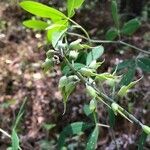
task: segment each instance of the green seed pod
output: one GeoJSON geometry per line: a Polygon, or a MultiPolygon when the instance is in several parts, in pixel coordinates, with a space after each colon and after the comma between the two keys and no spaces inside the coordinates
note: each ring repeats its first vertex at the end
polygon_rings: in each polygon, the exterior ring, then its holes
{"type": "Polygon", "coordinates": [[[54,64],[52,60],[47,58],[46,59],[45,61],[42,65],[42,69],[43,67],[45,72],[46,72],[52,68],[54,64]]]}
{"type": "Polygon", "coordinates": [[[88,94],[93,98],[94,98],[98,95],[97,94],[96,90],[92,87],[88,85],[86,85],[86,89],[88,94]]]}
{"type": "Polygon", "coordinates": [[[68,84],[68,78],[66,76],[62,76],[59,81],[59,88],[62,88],[68,84]]]}
{"type": "Polygon", "coordinates": [[[144,132],[148,135],[150,134],[150,127],[146,125],[143,125],[142,128],[144,132]]]}
{"type": "Polygon", "coordinates": [[[81,74],[88,77],[94,75],[93,71],[91,69],[85,68],[81,68],[80,71],[81,74]]]}
{"type": "Polygon", "coordinates": [[[93,99],[90,101],[89,108],[92,112],[96,110],[96,104],[95,99],[93,99]]]}
{"type": "Polygon", "coordinates": [[[46,54],[47,58],[51,59],[54,55],[54,52],[56,51],[52,50],[48,50],[46,54]]]}
{"type": "Polygon", "coordinates": [[[78,50],[83,48],[81,44],[80,44],[82,40],[83,39],[79,39],[70,43],[69,48],[74,50],[78,50]]]}
{"type": "Polygon", "coordinates": [[[69,57],[74,60],[76,60],[78,56],[79,53],[77,51],[73,50],[71,50],[69,54],[69,57]]]}
{"type": "Polygon", "coordinates": [[[113,102],[111,105],[111,107],[115,114],[117,115],[117,113],[119,109],[119,105],[117,103],[113,102]]]}

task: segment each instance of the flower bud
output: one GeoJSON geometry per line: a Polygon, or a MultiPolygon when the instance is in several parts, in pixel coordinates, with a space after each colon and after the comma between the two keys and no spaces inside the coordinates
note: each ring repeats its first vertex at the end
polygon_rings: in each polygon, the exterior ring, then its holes
{"type": "Polygon", "coordinates": [[[150,127],[146,125],[143,125],[142,128],[144,132],[148,135],[150,134],[150,127]]]}
{"type": "Polygon", "coordinates": [[[76,60],[78,56],[79,53],[77,51],[73,50],[71,50],[69,54],[69,57],[74,60],[76,60]]]}

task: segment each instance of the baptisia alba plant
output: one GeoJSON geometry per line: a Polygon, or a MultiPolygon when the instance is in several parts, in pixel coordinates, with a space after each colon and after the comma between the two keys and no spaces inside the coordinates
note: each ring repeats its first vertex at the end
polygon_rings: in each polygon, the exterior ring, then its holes
{"type": "MultiPolygon", "coordinates": [[[[52,7],[33,1],[27,1],[29,0],[20,2],[20,7],[41,19],[36,19],[26,20],[22,23],[27,27],[33,29],[40,30],[44,30],[46,34],[47,43],[52,45],[53,49],[47,51],[45,61],[42,66],[45,72],[48,71],[52,71],[55,64],[60,63],[62,70],[63,75],[60,79],[58,86],[61,92],[63,98],[64,108],[64,115],[67,108],[67,102],[69,97],[73,92],[77,84],[81,82],[85,85],[86,91],[91,98],[89,105],[85,105],[83,109],[86,116],[90,118],[92,123],[82,122],[75,122],[70,124],[64,128],[59,137],[58,142],[57,149],[63,149],[65,146],[65,140],[68,136],[78,134],[79,134],[90,128],[91,132],[87,140],[85,150],[94,150],[97,146],[97,142],[99,134],[99,125],[101,126],[113,128],[115,124],[115,116],[120,115],[131,122],[131,123],[136,124],[141,128],[143,132],[139,144],[139,148],[143,148],[143,142],[146,136],[150,134],[150,126],[145,125],[136,118],[117,103],[117,100],[122,98],[128,93],[129,89],[133,87],[140,79],[136,81],[132,81],[134,74],[130,72],[124,75],[120,76],[117,75],[117,71],[126,67],[131,63],[123,64],[119,64],[116,68],[113,73],[106,72],[99,74],[96,69],[100,68],[106,60],[99,61],[99,59],[104,53],[105,49],[102,45],[102,43],[113,44],[118,44],[129,47],[140,52],[141,53],[145,53],[145,55],[149,55],[150,53],[147,51],[134,46],[121,40],[121,35],[127,36],[131,36],[139,27],[141,23],[137,18],[130,20],[124,24],[120,24],[120,17],[118,13],[117,3],[116,0],[111,0],[111,11],[115,26],[109,29],[106,34],[106,40],[92,40],[86,30],[80,25],[71,18],[75,15],[75,10],[79,8],[84,2],[84,0],[67,0],[66,9],[67,9],[66,14],[52,7]],[[97,106],[100,102],[107,106],[110,120],[110,125],[103,125],[98,122],[97,113],[98,113],[97,106]],[[98,87],[99,83],[102,85],[107,84],[113,92],[113,97],[108,96],[98,87]],[[76,29],[82,30],[83,36],[73,32],[75,28],[76,29]],[[77,37],[76,41],[69,42],[68,38],[71,36],[77,37]],[[62,61],[58,62],[55,58],[61,57],[62,61]],[[46,20],[48,21],[43,21],[43,17],[46,20]]],[[[133,61],[132,65],[133,65],[135,69],[136,65],[144,70],[150,69],[150,65],[147,65],[150,61],[147,56],[145,59],[140,57],[133,61]]]]}

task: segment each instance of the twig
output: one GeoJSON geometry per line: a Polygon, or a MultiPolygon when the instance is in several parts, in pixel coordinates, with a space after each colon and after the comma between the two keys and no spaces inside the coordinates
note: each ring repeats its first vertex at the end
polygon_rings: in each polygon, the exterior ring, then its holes
{"type": "MultiPolygon", "coordinates": [[[[150,52],[137,47],[128,43],[121,41],[122,40],[116,41],[102,40],[93,40],[91,39],[90,38],[90,42],[95,43],[107,43],[105,44],[109,43],[116,44],[120,44],[134,49],[146,54],[150,55],[150,52]]],[[[89,40],[88,38],[82,35],[75,33],[66,32],[68,33],[68,34],[73,36],[77,36],[83,39],[88,40],[89,40]]]]}
{"type": "MultiPolygon", "coordinates": [[[[103,93],[97,89],[98,88],[94,86],[87,81],[85,79],[78,71],[76,71],[72,65],[66,57],[67,56],[64,56],[64,60],[65,60],[67,64],[74,73],[78,76],[82,83],[87,84],[94,88],[97,92],[98,96],[103,99],[109,103],[111,103],[116,102],[114,100],[103,93]]],[[[141,122],[131,114],[123,108],[120,106],[122,113],[124,113],[124,115],[125,115],[130,119],[136,124],[141,127],[143,126],[142,122],[141,122]]]]}
{"type": "Polygon", "coordinates": [[[0,128],[0,132],[4,134],[6,136],[10,138],[11,138],[11,134],[10,136],[7,132],[0,128]]]}

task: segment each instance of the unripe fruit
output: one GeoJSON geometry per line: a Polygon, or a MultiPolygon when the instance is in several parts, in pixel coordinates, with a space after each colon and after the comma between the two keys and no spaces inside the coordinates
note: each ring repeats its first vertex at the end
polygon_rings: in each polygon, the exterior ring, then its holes
{"type": "Polygon", "coordinates": [[[42,63],[42,68],[44,68],[44,71],[47,71],[52,68],[50,67],[53,67],[53,61],[52,60],[47,58],[43,64],[42,63]]]}
{"type": "Polygon", "coordinates": [[[78,39],[78,40],[71,42],[69,47],[71,48],[69,49],[78,50],[82,48],[82,45],[80,44],[82,40],[83,39],[78,39]]]}
{"type": "Polygon", "coordinates": [[[150,134],[150,127],[146,125],[143,125],[142,128],[144,132],[148,135],[150,134]]]}
{"type": "Polygon", "coordinates": [[[63,88],[68,82],[68,78],[65,76],[64,76],[60,78],[59,83],[59,88],[63,88]]]}
{"type": "Polygon", "coordinates": [[[117,111],[119,110],[119,105],[117,103],[113,102],[111,105],[111,107],[115,114],[117,115],[117,111]]]}
{"type": "Polygon", "coordinates": [[[52,50],[48,50],[46,54],[47,58],[52,58],[54,56],[54,52],[56,51],[52,50]]]}
{"type": "Polygon", "coordinates": [[[88,76],[88,77],[93,75],[93,73],[91,69],[85,68],[81,68],[80,71],[82,75],[87,76],[88,76]]]}
{"type": "Polygon", "coordinates": [[[86,89],[89,95],[93,98],[95,98],[97,95],[96,90],[92,87],[88,85],[86,85],[86,89]]]}

